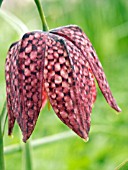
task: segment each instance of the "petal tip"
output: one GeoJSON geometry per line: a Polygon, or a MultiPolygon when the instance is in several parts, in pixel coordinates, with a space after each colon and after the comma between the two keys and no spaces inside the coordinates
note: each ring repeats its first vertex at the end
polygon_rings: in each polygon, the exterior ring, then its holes
{"type": "Polygon", "coordinates": [[[22,139],[25,144],[27,141],[30,137],[33,131],[32,129],[31,131],[27,132],[22,132],[23,138],[22,139]]]}
{"type": "Polygon", "coordinates": [[[118,107],[118,112],[122,112],[121,108],[118,107]]]}
{"type": "Polygon", "coordinates": [[[13,127],[11,125],[8,129],[8,136],[12,136],[13,127]]]}
{"type": "Polygon", "coordinates": [[[15,137],[13,135],[8,133],[8,136],[13,139],[15,137]]]}
{"type": "Polygon", "coordinates": [[[12,133],[9,128],[8,132],[8,136],[11,136],[12,134],[12,133]]]}
{"type": "Polygon", "coordinates": [[[115,103],[113,104],[115,105],[111,105],[112,108],[118,112],[122,112],[121,108],[115,103]]]}
{"type": "Polygon", "coordinates": [[[26,143],[28,138],[26,136],[24,137],[23,135],[23,139],[22,139],[24,143],[26,143]]]}
{"type": "Polygon", "coordinates": [[[121,108],[118,106],[117,105],[116,111],[118,112],[122,112],[121,108]]]}
{"type": "Polygon", "coordinates": [[[89,137],[85,138],[87,139],[83,139],[84,142],[88,142],[89,141],[89,137]]]}

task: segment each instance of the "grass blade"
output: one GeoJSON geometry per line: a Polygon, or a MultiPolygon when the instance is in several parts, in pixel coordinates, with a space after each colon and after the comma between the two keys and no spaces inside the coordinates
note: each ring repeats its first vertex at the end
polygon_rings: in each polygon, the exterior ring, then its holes
{"type": "Polygon", "coordinates": [[[29,31],[28,30],[28,29],[24,23],[17,17],[10,12],[5,11],[0,9],[0,14],[3,18],[5,20],[15,29],[20,36],[29,31]]]}
{"type": "Polygon", "coordinates": [[[1,115],[0,118],[0,170],[5,170],[4,165],[4,159],[3,146],[3,135],[1,127],[1,115]]]}

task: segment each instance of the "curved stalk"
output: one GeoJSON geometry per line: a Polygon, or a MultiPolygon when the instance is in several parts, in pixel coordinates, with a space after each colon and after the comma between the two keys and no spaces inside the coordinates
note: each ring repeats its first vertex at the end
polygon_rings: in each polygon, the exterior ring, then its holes
{"type": "Polygon", "coordinates": [[[48,25],[46,21],[45,17],[42,6],[41,5],[40,0],[34,0],[36,4],[40,17],[42,24],[43,31],[48,31],[49,30],[48,25]]]}

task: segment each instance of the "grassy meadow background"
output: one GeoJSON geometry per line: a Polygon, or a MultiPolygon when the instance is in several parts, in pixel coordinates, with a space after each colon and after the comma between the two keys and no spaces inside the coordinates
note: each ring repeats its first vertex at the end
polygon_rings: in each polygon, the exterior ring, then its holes
{"type": "MultiPolygon", "coordinates": [[[[122,110],[121,114],[117,115],[115,111],[110,108],[103,97],[98,87],[97,90],[97,99],[92,112],[91,119],[92,120],[89,138],[89,142],[86,143],[75,135],[72,137],[44,145],[38,148],[32,149],[33,166],[33,170],[110,170],[114,170],[121,162],[128,160],[128,1],[126,0],[50,0],[42,0],[45,15],[50,29],[63,25],[74,24],[78,25],[83,29],[90,39],[101,61],[113,94],[122,110]]],[[[21,37],[17,31],[17,28],[11,22],[9,18],[11,15],[6,16],[0,13],[0,112],[5,99],[5,86],[4,69],[6,53],[10,45],[21,37]]],[[[34,1],[30,0],[24,0],[20,1],[14,0],[5,0],[2,6],[2,11],[10,12],[22,21],[30,31],[41,29],[41,23],[34,1]]],[[[36,127],[30,140],[41,138],[69,130],[57,117],[52,110],[48,111],[47,105],[40,114],[36,127]]],[[[12,154],[5,154],[5,158],[6,170],[20,170],[22,166],[22,152],[17,152],[12,154]]],[[[7,124],[4,139],[4,145],[7,146],[15,144],[21,144],[22,146],[21,137],[17,124],[16,123],[13,134],[13,138],[7,137],[7,124]]],[[[128,164],[119,169],[122,170],[128,170],[128,164]]]]}

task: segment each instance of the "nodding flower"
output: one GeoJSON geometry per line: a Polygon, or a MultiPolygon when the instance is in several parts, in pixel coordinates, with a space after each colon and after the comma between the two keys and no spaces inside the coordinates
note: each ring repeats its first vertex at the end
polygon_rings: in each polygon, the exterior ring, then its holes
{"type": "Polygon", "coordinates": [[[16,119],[19,125],[23,135],[23,141],[25,142],[29,138],[33,131],[41,108],[46,104],[48,98],[52,107],[59,118],[70,128],[83,139],[87,140],[90,127],[90,116],[96,97],[96,89],[94,79],[95,78],[106,100],[112,108],[119,112],[121,111],[112,95],[101,64],[93,47],[90,41],[84,32],[77,26],[73,25],[61,27],[46,32],[40,31],[25,33],[21,40],[12,44],[7,55],[5,72],[6,76],[6,84],[7,102],[9,126],[8,134],[11,135],[14,124],[16,119]]]}

